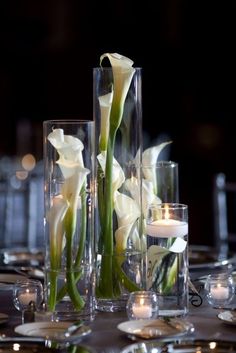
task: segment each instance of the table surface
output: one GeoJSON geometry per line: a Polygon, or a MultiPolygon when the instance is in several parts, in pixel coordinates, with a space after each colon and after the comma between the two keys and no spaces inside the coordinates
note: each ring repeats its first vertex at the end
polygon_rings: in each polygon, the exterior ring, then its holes
{"type": "MultiPolygon", "coordinates": [[[[125,312],[109,313],[105,313],[97,312],[94,320],[90,325],[92,332],[89,336],[85,337],[81,343],[86,346],[91,347],[98,353],[105,352],[114,353],[122,351],[122,349],[134,343],[132,340],[119,330],[117,329],[117,325],[122,322],[128,320],[125,312]]],[[[217,315],[220,311],[220,309],[215,309],[210,307],[206,300],[205,299],[200,307],[194,307],[191,303],[189,307],[189,313],[185,318],[195,326],[195,331],[193,337],[197,339],[228,340],[236,342],[235,326],[223,323],[217,317],[217,315]]],[[[21,314],[14,307],[12,301],[12,294],[11,290],[0,290],[0,312],[8,314],[9,318],[8,322],[0,325],[0,334],[10,336],[18,336],[14,331],[14,326],[21,324],[21,314]]]]}

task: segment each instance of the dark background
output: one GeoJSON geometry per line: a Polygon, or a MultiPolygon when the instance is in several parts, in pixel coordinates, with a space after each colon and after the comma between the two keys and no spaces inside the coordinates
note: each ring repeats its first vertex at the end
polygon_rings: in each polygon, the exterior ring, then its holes
{"type": "Polygon", "coordinates": [[[0,113],[1,117],[0,138],[0,157],[7,155],[11,156],[33,153],[39,161],[42,157],[42,122],[47,119],[64,118],[92,119],[92,68],[99,65],[99,56],[106,52],[117,52],[133,59],[135,66],[143,67],[143,128],[146,146],[165,139],[172,139],[169,158],[179,163],[180,189],[180,201],[189,205],[190,242],[197,244],[212,244],[214,240],[212,183],[215,173],[220,171],[225,172],[229,180],[236,180],[235,161],[235,93],[235,11],[236,3],[232,1],[199,1],[177,0],[146,1],[140,4],[136,1],[118,0],[111,1],[43,0],[1,0],[0,5],[0,37],[1,49],[0,82],[0,113]]]}

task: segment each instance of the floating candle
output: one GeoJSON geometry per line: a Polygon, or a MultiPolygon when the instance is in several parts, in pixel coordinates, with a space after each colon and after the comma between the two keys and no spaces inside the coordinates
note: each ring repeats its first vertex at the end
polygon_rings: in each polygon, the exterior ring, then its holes
{"type": "Polygon", "coordinates": [[[188,223],[172,219],[162,219],[154,221],[146,226],[146,234],[147,234],[154,237],[182,237],[188,234],[188,223]]]}

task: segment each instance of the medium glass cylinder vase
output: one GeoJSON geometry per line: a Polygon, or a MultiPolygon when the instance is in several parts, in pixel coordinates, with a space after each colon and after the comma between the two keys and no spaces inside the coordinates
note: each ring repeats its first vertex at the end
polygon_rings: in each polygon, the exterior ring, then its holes
{"type": "Polygon", "coordinates": [[[93,249],[94,233],[94,127],[93,121],[69,120],[51,120],[44,122],[43,127],[44,146],[45,204],[45,270],[46,274],[45,283],[45,290],[47,309],[52,312],[55,320],[75,320],[79,318],[90,320],[94,319],[94,253],[93,249]]]}
{"type": "Polygon", "coordinates": [[[94,118],[96,125],[96,145],[97,149],[96,174],[97,196],[96,219],[97,223],[96,232],[96,264],[97,268],[96,291],[96,306],[99,311],[114,311],[125,310],[127,300],[130,292],[142,289],[145,281],[144,268],[145,241],[142,230],[141,184],[140,171],[136,166],[141,164],[142,140],[142,113],[141,90],[141,68],[134,68],[129,84],[125,81],[130,74],[126,72],[124,77],[122,70],[117,72],[111,67],[94,68],[93,75],[94,118]]]}
{"type": "Polygon", "coordinates": [[[159,316],[185,316],[188,311],[188,270],[189,266],[188,259],[188,206],[183,204],[173,203],[162,203],[162,204],[149,206],[146,226],[148,267],[147,276],[147,288],[156,292],[159,300],[159,316]]]}

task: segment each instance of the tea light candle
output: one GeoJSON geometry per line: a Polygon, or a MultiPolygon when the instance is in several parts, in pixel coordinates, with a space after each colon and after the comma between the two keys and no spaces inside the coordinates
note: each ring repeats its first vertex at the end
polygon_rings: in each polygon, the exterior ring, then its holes
{"type": "Polygon", "coordinates": [[[37,296],[37,294],[33,292],[29,292],[31,291],[28,289],[26,289],[26,292],[22,293],[19,294],[19,298],[18,298],[20,303],[23,305],[28,305],[31,301],[36,302],[37,296]]]}
{"type": "Polygon", "coordinates": [[[152,317],[152,309],[151,305],[139,303],[134,303],[132,308],[134,316],[137,318],[142,319],[148,319],[152,317]]]}
{"type": "Polygon", "coordinates": [[[213,298],[217,300],[221,300],[228,299],[229,295],[229,288],[225,287],[222,287],[221,284],[216,284],[218,285],[210,288],[210,292],[212,297],[213,298]]]}

